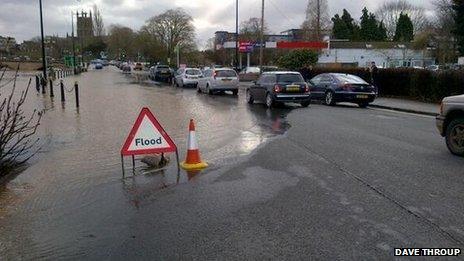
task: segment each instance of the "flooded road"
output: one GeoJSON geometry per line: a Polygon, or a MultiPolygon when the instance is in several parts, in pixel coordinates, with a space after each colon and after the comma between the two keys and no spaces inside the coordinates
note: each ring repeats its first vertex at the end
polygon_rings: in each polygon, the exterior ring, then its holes
{"type": "MultiPolygon", "coordinates": [[[[194,186],[208,176],[208,172],[239,162],[261,144],[273,137],[284,134],[289,127],[285,117],[294,108],[288,107],[270,111],[259,105],[249,106],[245,103],[243,87],[238,98],[231,95],[210,96],[196,93],[195,89],[181,89],[148,81],[136,82],[133,77],[121,74],[116,68],[106,68],[101,71],[90,71],[80,76],[65,78],[65,85],[70,91],[75,80],[79,82],[80,96],[80,109],[75,108],[74,94],[69,91],[65,105],[60,102],[59,88],[55,87],[54,101],[46,95],[36,93],[33,85],[26,105],[30,108],[46,108],[46,113],[42,121],[39,135],[42,139],[43,149],[30,163],[27,169],[7,185],[0,187],[0,256],[7,260],[21,257],[25,259],[43,259],[78,258],[93,256],[92,251],[100,251],[110,245],[120,244],[122,239],[132,238],[134,233],[130,223],[147,198],[153,201],[175,192],[177,188],[194,186]],[[210,164],[210,168],[200,173],[177,173],[175,157],[171,156],[171,164],[163,171],[148,171],[137,160],[136,176],[121,179],[120,149],[142,107],[148,106],[178,146],[181,160],[185,157],[189,118],[196,122],[197,137],[203,158],[210,164]]],[[[131,165],[128,157],[126,161],[127,174],[131,176],[131,165]]],[[[29,75],[21,75],[19,84],[25,84],[29,75]]]]}

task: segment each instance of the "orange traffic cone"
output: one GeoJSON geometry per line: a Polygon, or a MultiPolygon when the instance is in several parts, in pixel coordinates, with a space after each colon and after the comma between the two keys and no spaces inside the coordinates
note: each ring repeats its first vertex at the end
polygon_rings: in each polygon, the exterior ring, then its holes
{"type": "Polygon", "coordinates": [[[193,119],[190,120],[189,128],[188,145],[188,149],[186,159],[185,161],[181,163],[181,167],[186,170],[196,170],[203,169],[207,167],[208,167],[207,163],[201,161],[200,155],[196,140],[195,132],[195,128],[193,119]]]}

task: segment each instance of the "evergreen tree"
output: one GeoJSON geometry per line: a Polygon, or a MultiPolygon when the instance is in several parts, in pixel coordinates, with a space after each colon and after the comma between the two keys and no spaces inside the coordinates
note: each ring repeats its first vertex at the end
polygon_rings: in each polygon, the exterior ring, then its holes
{"type": "Polygon", "coordinates": [[[344,21],[340,18],[338,14],[337,14],[331,19],[333,23],[333,30],[332,28],[333,37],[337,39],[351,39],[352,35],[349,29],[344,21]]]}
{"type": "Polygon", "coordinates": [[[333,26],[333,36],[338,39],[342,39],[357,40],[359,39],[359,27],[346,9],[343,9],[343,13],[341,17],[337,14],[332,18],[333,26]]]}
{"type": "Polygon", "coordinates": [[[464,1],[460,0],[453,0],[453,4],[452,7],[455,13],[454,16],[455,26],[453,32],[454,35],[457,41],[458,49],[460,55],[464,55],[464,1]]]}
{"type": "Polygon", "coordinates": [[[414,37],[413,32],[413,25],[411,20],[407,14],[400,13],[396,27],[395,35],[393,40],[396,41],[412,41],[414,37]]]}
{"type": "Polygon", "coordinates": [[[379,24],[377,31],[376,41],[386,41],[388,39],[387,32],[386,28],[383,22],[382,20],[379,24]]]}
{"type": "Polygon", "coordinates": [[[377,21],[374,14],[373,13],[369,13],[366,7],[362,10],[362,15],[360,19],[360,36],[361,40],[368,41],[374,41],[379,40],[378,28],[377,21]]]}

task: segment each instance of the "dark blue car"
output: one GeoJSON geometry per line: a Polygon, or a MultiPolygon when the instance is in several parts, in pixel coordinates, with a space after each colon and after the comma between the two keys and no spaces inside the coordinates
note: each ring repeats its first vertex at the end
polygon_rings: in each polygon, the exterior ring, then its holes
{"type": "Polygon", "coordinates": [[[328,105],[334,105],[338,102],[350,102],[358,104],[360,107],[364,108],[374,101],[377,95],[377,89],[373,86],[357,76],[349,74],[335,73],[324,73],[312,78],[309,82],[313,99],[321,99],[328,105]]]}

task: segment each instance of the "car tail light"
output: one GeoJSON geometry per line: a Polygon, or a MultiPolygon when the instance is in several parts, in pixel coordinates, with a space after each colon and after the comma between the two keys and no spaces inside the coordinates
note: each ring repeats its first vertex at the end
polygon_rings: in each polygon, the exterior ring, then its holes
{"type": "Polygon", "coordinates": [[[275,85],[274,88],[274,92],[276,92],[277,93],[282,91],[282,87],[279,85],[275,85]]]}
{"type": "Polygon", "coordinates": [[[305,92],[308,93],[310,92],[310,88],[308,84],[305,84],[305,92]]]}
{"type": "Polygon", "coordinates": [[[215,80],[217,76],[217,72],[214,72],[213,77],[215,80]]]}

